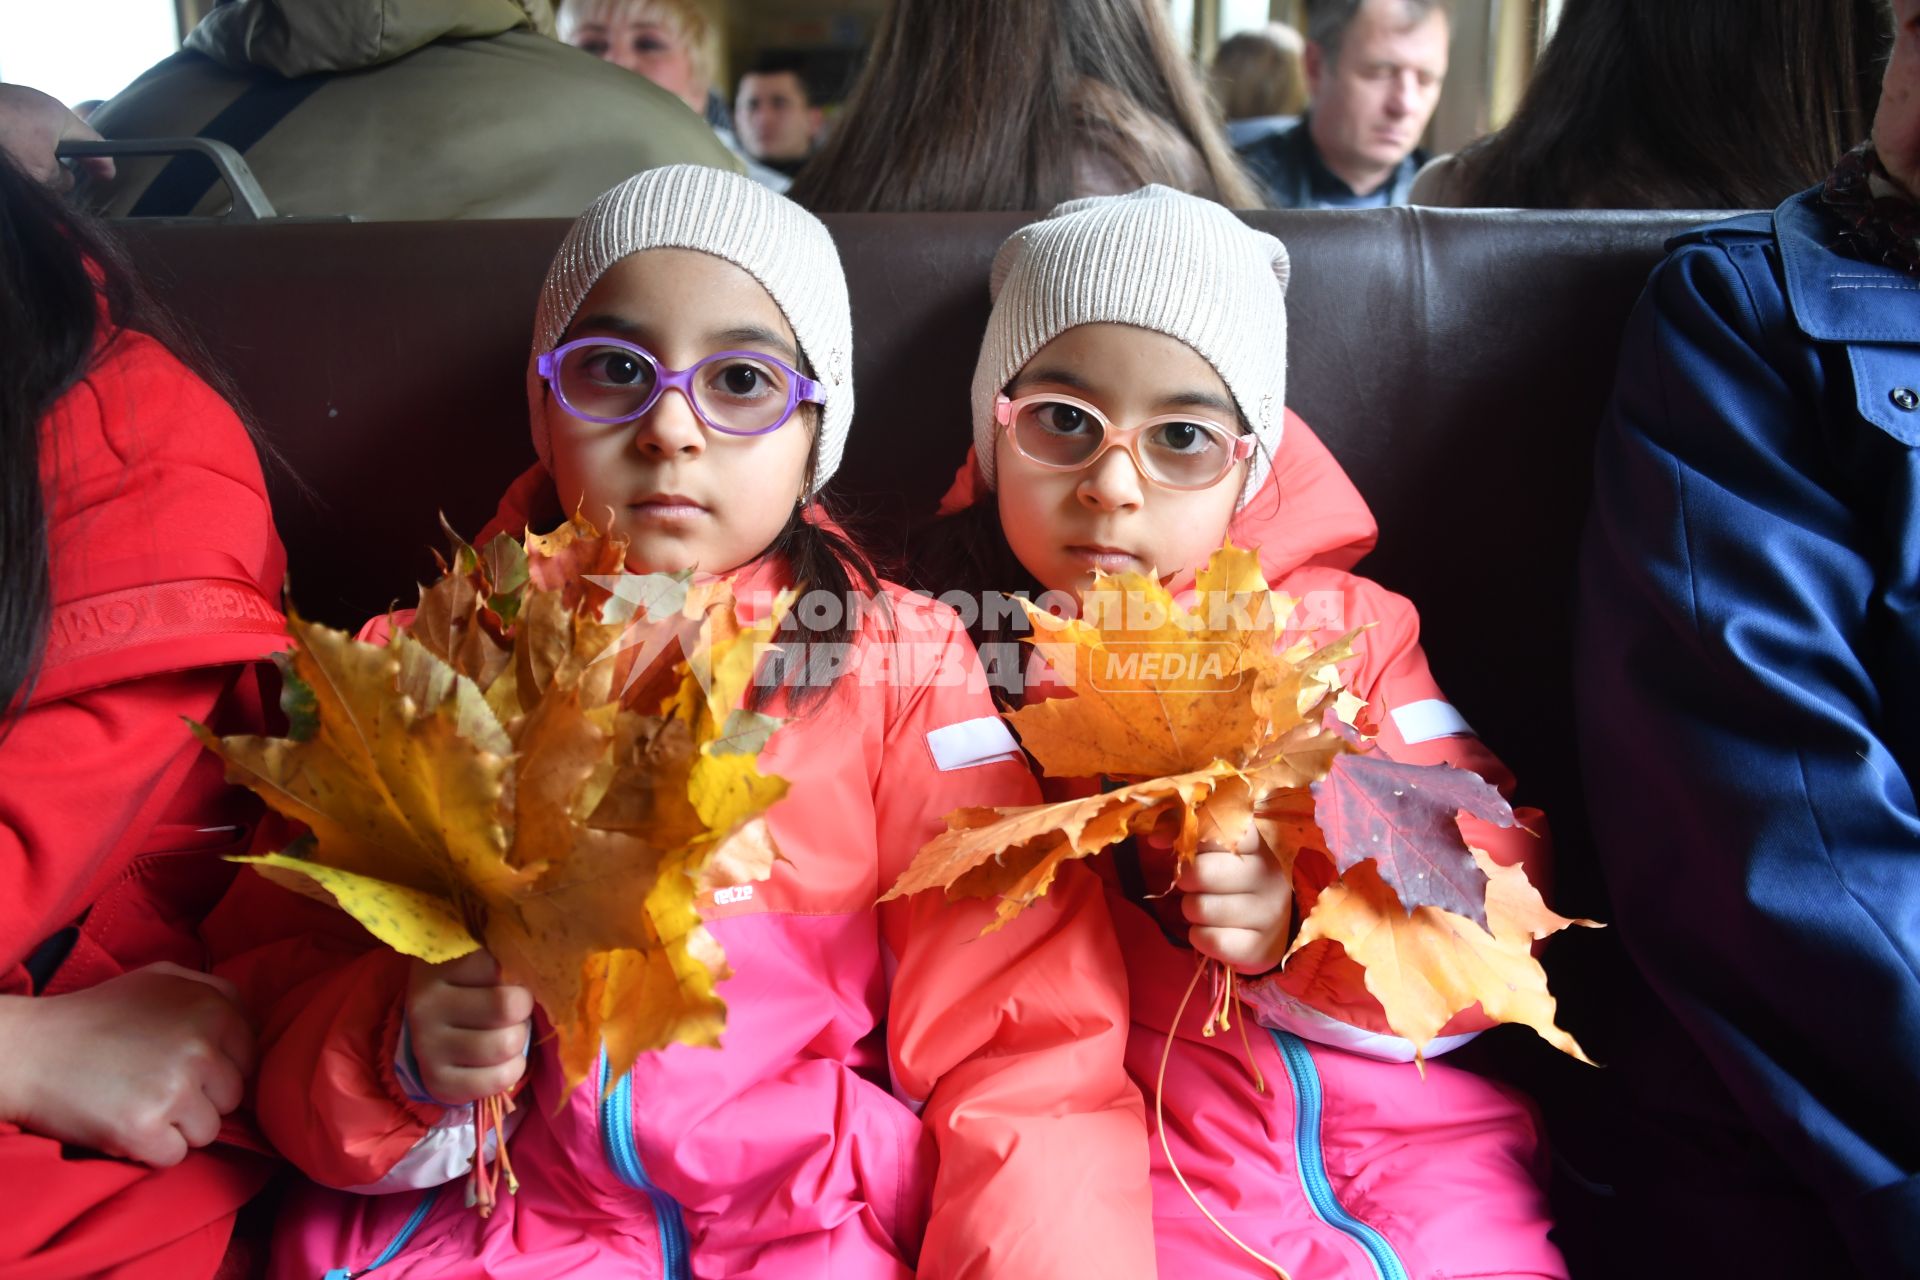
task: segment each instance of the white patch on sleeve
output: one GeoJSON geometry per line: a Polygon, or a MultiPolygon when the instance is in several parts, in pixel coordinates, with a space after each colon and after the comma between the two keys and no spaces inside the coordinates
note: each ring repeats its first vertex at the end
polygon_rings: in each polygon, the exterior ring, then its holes
{"type": "Polygon", "coordinates": [[[1002,719],[996,716],[984,716],[945,726],[927,733],[927,743],[935,765],[943,772],[1021,758],[1018,743],[1002,719]]]}
{"type": "MultiPolygon", "coordinates": [[[[451,1182],[471,1171],[474,1148],[472,1104],[450,1108],[384,1177],[372,1184],[344,1189],[353,1194],[376,1195],[407,1190],[422,1190],[451,1182]]],[[[517,1128],[526,1108],[522,1107],[506,1116],[505,1125],[509,1138],[517,1128]]],[[[493,1159],[496,1147],[496,1131],[489,1130],[485,1146],[486,1158],[493,1159]]]]}
{"type": "Polygon", "coordinates": [[[1409,703],[1392,710],[1390,714],[1405,744],[1412,745],[1447,736],[1474,734],[1472,728],[1460,713],[1449,703],[1438,699],[1429,699],[1409,703]]]}

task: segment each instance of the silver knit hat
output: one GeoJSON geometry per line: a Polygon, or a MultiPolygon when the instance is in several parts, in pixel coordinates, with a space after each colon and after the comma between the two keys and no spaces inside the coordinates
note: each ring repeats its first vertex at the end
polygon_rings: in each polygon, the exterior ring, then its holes
{"type": "Polygon", "coordinates": [[[554,257],[539,297],[527,380],[533,444],[542,462],[551,467],[542,382],[534,366],[540,356],[558,346],[591,288],[611,266],[634,253],[657,248],[683,248],[707,253],[740,267],[765,288],[792,327],[799,347],[825,397],[819,427],[814,492],[825,485],[840,465],[853,413],[851,308],[846,277],[826,226],[801,207],[742,176],[722,169],[678,164],[640,173],[603,194],[576,220],[554,257]]]}
{"type": "Polygon", "coordinates": [[[1259,442],[1239,502],[1244,505],[1263,485],[1283,427],[1286,356],[1285,290],[1291,272],[1287,250],[1277,238],[1252,229],[1217,203],[1154,184],[1125,195],[1083,198],[1060,203],[1047,217],[1016,232],[999,250],[990,275],[993,306],[972,386],[975,453],[987,485],[994,486],[995,400],[1040,349],[1070,328],[1093,323],[1127,324],[1165,334],[1190,346],[1217,371],[1259,442]]]}

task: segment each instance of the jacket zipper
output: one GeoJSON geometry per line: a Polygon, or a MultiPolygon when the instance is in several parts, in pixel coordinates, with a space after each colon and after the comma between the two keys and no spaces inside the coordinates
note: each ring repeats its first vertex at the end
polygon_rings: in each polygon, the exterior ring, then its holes
{"type": "Polygon", "coordinates": [[[417,1233],[442,1192],[443,1187],[433,1187],[424,1194],[407,1220],[381,1253],[365,1267],[355,1271],[345,1268],[331,1269],[324,1274],[323,1280],[354,1280],[389,1263],[401,1252],[417,1233]]]}
{"type": "Polygon", "coordinates": [[[602,1099],[600,1121],[603,1150],[611,1167],[623,1183],[644,1193],[651,1202],[659,1234],[665,1274],[671,1280],[691,1280],[688,1244],[682,1209],[670,1195],[651,1182],[638,1153],[632,1131],[631,1072],[626,1073],[610,1091],[607,1087],[609,1068],[603,1056],[601,1066],[602,1099]]]}
{"type": "Polygon", "coordinates": [[[1382,1233],[1352,1215],[1339,1203],[1326,1170],[1321,1141],[1322,1113],[1322,1090],[1317,1068],[1303,1040],[1289,1032],[1269,1028],[1286,1068],[1295,1104],[1295,1154],[1298,1173],[1312,1210],[1322,1222],[1354,1240],[1367,1254],[1378,1280],[1411,1280],[1406,1268],[1382,1233]]]}

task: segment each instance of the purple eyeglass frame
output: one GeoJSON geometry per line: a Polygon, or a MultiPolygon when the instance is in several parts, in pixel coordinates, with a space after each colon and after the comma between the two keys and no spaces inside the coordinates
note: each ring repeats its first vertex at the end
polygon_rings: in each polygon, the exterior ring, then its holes
{"type": "Polygon", "coordinates": [[[570,414],[584,421],[606,425],[632,421],[650,412],[668,389],[678,390],[701,424],[718,433],[743,438],[767,435],[788,423],[800,402],[826,404],[820,385],[777,358],[757,351],[733,350],[712,353],[683,370],[672,370],[652,353],[632,342],[612,337],[592,336],[569,341],[538,357],[535,370],[570,414]],[[779,418],[767,427],[751,431],[734,430],[714,422],[703,412],[692,389],[693,376],[708,364],[732,357],[743,357],[780,368],[789,376],[787,404],[779,418]],[[615,417],[600,417],[580,411],[569,400],[555,377],[561,360],[573,349],[588,347],[616,347],[640,357],[655,371],[655,389],[635,411],[615,417]]]}

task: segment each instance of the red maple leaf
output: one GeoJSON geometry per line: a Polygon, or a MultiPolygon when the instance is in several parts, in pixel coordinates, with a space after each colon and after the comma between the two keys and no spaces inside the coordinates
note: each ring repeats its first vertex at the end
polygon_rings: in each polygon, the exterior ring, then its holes
{"type": "Polygon", "coordinates": [[[1464,812],[1503,828],[1515,825],[1513,810],[1497,790],[1474,773],[1447,765],[1410,765],[1374,754],[1340,756],[1324,780],[1312,783],[1316,820],[1339,873],[1370,858],[1409,914],[1418,905],[1436,906],[1486,925],[1487,876],[1476,864],[1459,828],[1458,815],[1464,812]]]}

